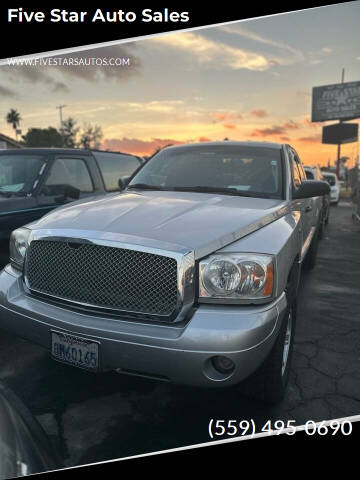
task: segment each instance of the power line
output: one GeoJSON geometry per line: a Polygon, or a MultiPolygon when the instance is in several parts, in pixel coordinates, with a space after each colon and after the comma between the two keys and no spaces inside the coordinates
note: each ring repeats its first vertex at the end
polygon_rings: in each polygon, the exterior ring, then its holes
{"type": "Polygon", "coordinates": [[[62,131],[63,126],[63,122],[62,113],[63,108],[64,108],[68,105],[62,104],[64,105],[55,106],[57,107],[55,108],[59,110],[60,120],[60,128],[62,131]]]}
{"type": "Polygon", "coordinates": [[[57,108],[59,110],[60,122],[60,132],[62,139],[62,143],[64,146],[64,139],[63,122],[62,111],[66,106],[67,105],[64,104],[56,106],[56,110],[57,108]]]}

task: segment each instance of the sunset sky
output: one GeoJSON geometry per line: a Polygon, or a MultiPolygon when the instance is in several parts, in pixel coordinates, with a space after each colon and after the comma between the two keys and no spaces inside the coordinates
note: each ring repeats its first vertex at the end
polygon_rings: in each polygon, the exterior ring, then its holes
{"type": "MultiPolygon", "coordinates": [[[[4,119],[10,108],[18,109],[22,118],[21,127],[23,134],[31,127],[59,127],[59,112],[55,106],[65,103],[64,118],[74,117],[80,127],[85,123],[99,124],[104,131],[103,148],[147,155],[162,145],[209,140],[262,140],[291,143],[296,149],[305,164],[323,164],[336,158],[336,146],[321,145],[321,131],[323,124],[311,124],[311,87],[340,82],[342,67],[345,67],[345,82],[360,80],[360,1],[235,23],[181,33],[172,33],[134,42],[68,55],[74,57],[130,57],[130,66],[119,67],[0,66],[0,132],[13,137],[13,130],[4,119]]],[[[351,157],[350,167],[357,152],[357,143],[342,146],[342,153],[351,157]]]]}

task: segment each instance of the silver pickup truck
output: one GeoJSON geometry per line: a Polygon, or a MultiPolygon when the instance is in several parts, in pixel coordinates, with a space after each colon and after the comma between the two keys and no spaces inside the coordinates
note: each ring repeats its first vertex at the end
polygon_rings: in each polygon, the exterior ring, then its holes
{"type": "Polygon", "coordinates": [[[0,274],[0,327],[48,349],[54,359],[78,367],[94,371],[110,370],[196,386],[213,387],[242,385],[242,391],[268,402],[277,402],[283,397],[288,378],[295,330],[297,290],[301,268],[312,268],[315,264],[319,227],[322,217],[322,196],[330,191],[327,183],[307,180],[299,157],[291,146],[283,144],[248,142],[213,142],[166,148],[150,159],[125,183],[122,191],[106,197],[87,198],[57,209],[33,223],[14,231],[10,241],[11,261],[0,274]]]}

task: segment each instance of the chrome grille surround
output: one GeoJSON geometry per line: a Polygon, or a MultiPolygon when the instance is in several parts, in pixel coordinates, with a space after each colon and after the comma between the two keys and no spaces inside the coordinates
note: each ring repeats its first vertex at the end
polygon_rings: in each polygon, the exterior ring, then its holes
{"type": "MultiPolygon", "coordinates": [[[[24,279],[25,287],[28,293],[59,301],[63,305],[84,307],[88,310],[98,313],[105,310],[110,315],[112,311],[119,318],[122,314],[127,318],[172,322],[183,320],[194,302],[195,289],[194,284],[194,270],[195,264],[194,253],[176,245],[162,244],[163,248],[157,248],[151,240],[136,238],[136,243],[128,243],[129,240],[135,240],[135,238],[125,235],[108,234],[96,231],[92,232],[71,230],[32,230],[29,240],[29,247],[24,264],[24,279]],[[106,254],[108,248],[113,249],[110,253],[121,260],[121,256],[128,259],[127,272],[131,272],[131,266],[136,267],[136,261],[131,265],[131,258],[146,261],[150,264],[156,259],[161,273],[161,268],[166,271],[169,267],[177,277],[171,280],[168,274],[166,280],[171,291],[170,297],[164,301],[154,298],[157,294],[166,296],[166,288],[156,290],[156,286],[147,283],[150,291],[146,300],[142,305],[138,295],[137,301],[126,301],[117,306],[115,301],[101,304],[93,301],[88,301],[80,294],[76,299],[62,293],[67,290],[52,291],[41,287],[41,282],[35,285],[31,271],[28,271],[28,257],[32,248],[32,242],[36,242],[33,247],[44,241],[47,245],[54,249],[53,245],[60,247],[59,251],[67,252],[73,246],[79,248],[83,255],[98,251],[106,254]]],[[[124,300],[127,294],[129,300],[136,290],[136,274],[132,279],[132,288],[126,288],[124,300]]],[[[101,271],[101,264],[100,269],[104,283],[108,286],[112,275],[106,276],[106,269],[101,271]]],[[[78,287],[83,294],[87,292],[95,292],[90,288],[82,289],[83,278],[78,287]]],[[[76,267],[72,274],[76,285],[76,267]]],[[[140,288],[146,286],[146,282],[139,281],[140,288]]],[[[104,298],[100,291],[96,298],[104,298]]],[[[151,275],[146,279],[151,281],[151,275]]],[[[162,242],[156,242],[157,246],[162,242]]]]}

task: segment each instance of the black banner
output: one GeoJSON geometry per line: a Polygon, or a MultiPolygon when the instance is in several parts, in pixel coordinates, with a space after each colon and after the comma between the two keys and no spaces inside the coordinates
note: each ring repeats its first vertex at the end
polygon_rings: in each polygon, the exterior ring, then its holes
{"type": "MultiPolygon", "coordinates": [[[[84,45],[94,44],[177,30],[184,29],[281,13],[287,11],[284,3],[274,3],[246,5],[242,2],[234,6],[184,7],[155,6],[151,4],[146,4],[142,7],[113,3],[102,2],[97,6],[91,6],[84,2],[84,6],[64,4],[47,7],[27,7],[22,4],[16,5],[3,4],[0,8],[0,27],[2,42],[0,58],[7,58],[76,47],[84,45]]],[[[292,2],[290,11],[322,6],[322,2],[292,2]]]]}

